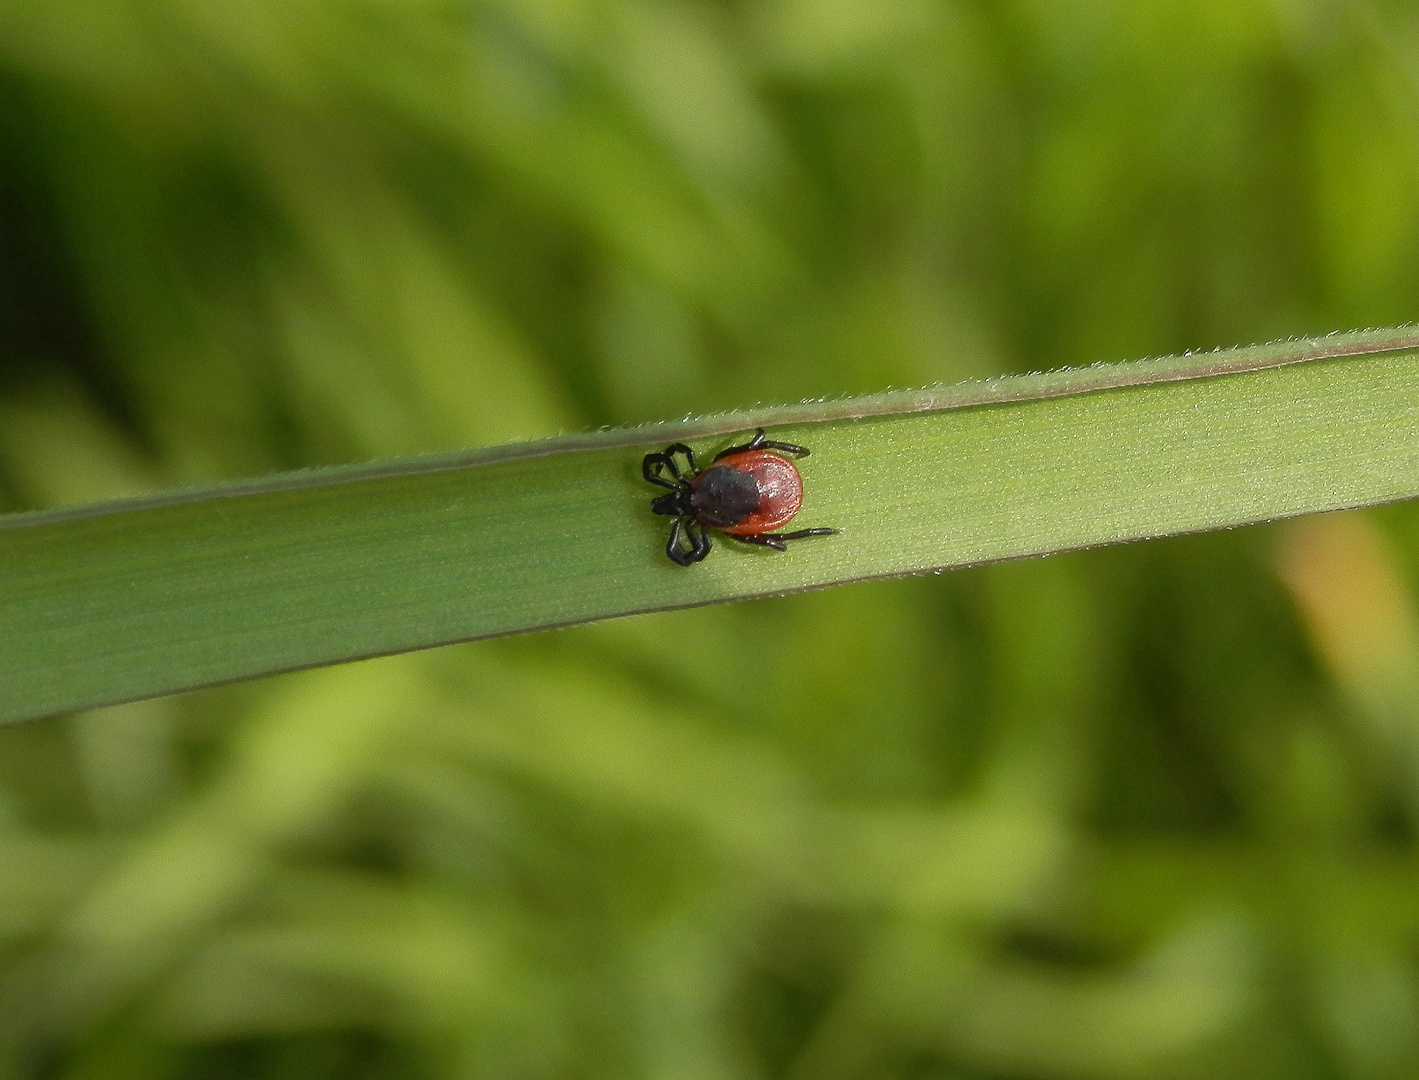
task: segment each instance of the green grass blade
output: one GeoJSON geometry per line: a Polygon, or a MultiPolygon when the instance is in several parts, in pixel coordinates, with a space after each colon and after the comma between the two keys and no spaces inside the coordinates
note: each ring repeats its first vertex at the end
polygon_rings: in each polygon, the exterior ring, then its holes
{"type": "Polygon", "coordinates": [[[1287,515],[1381,503],[1419,495],[1419,352],[1419,332],[1404,328],[1188,357],[1005,379],[953,388],[811,404],[378,465],[319,470],[145,500],[0,518],[0,720],[16,720],[302,667],[570,623],[1247,523],[1287,515]],[[667,521],[651,516],[640,455],[676,437],[710,450],[760,424],[815,451],[802,465],[808,497],[796,526],[836,525],[842,535],[802,542],[785,555],[722,542],[707,562],[684,570],[663,557],[667,521]]]}

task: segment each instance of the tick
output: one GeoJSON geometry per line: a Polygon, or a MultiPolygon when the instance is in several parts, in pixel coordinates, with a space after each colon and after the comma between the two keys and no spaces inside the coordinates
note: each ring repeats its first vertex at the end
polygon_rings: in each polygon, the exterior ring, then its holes
{"type": "Polygon", "coordinates": [[[699,470],[693,450],[683,443],[672,443],[663,451],[645,455],[642,474],[648,482],[671,490],[652,500],[653,513],[675,518],[665,552],[671,560],[684,567],[706,558],[713,546],[709,530],[715,530],[739,542],[785,551],[787,541],[836,534],[836,528],[810,528],[787,533],[773,532],[793,519],[801,507],[803,492],[802,479],[791,458],[807,457],[810,451],[801,446],[767,440],[761,427],[750,442],[727,448],[716,455],[709,469],[699,470]],[[677,455],[684,458],[686,469],[677,462],[677,455]]]}

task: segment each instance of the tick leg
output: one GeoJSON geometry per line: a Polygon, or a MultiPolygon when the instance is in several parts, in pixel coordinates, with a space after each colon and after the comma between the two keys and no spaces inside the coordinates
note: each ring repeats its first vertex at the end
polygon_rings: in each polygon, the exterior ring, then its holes
{"type": "Polygon", "coordinates": [[[648,453],[643,460],[643,478],[649,482],[673,490],[678,489],[680,485],[664,478],[661,474],[662,470],[669,468],[674,476],[679,476],[678,472],[675,468],[673,460],[666,453],[648,453]]]}
{"type": "Polygon", "coordinates": [[[685,478],[675,464],[674,455],[678,453],[684,456],[688,465],[687,476],[693,477],[698,471],[695,455],[692,449],[686,444],[677,442],[669,445],[663,453],[668,462],[671,469],[675,474],[677,481],[685,478]]]}
{"type": "Polygon", "coordinates": [[[646,454],[643,460],[643,476],[647,481],[673,490],[683,485],[687,476],[692,477],[698,472],[695,456],[691,448],[682,443],[673,443],[663,451],[646,454]],[[675,459],[677,453],[684,455],[688,465],[688,473],[683,475],[675,459]],[[675,482],[667,481],[662,475],[662,470],[668,470],[675,482]]]}
{"type": "Polygon", "coordinates": [[[677,518],[673,522],[665,553],[672,561],[681,566],[688,566],[705,558],[712,548],[712,542],[704,527],[691,519],[677,518]],[[688,548],[682,543],[682,539],[688,541],[688,548]]]}
{"type": "Polygon", "coordinates": [[[810,452],[807,448],[794,444],[766,440],[759,443],[759,449],[765,449],[776,450],[797,458],[810,456],[810,452]]]}
{"type": "Polygon", "coordinates": [[[672,525],[666,549],[667,556],[674,562],[682,566],[689,566],[694,560],[692,551],[685,550],[681,545],[683,524],[683,519],[677,518],[672,525]]]}
{"type": "Polygon", "coordinates": [[[787,551],[786,544],[779,538],[773,534],[744,535],[726,534],[736,541],[751,545],[767,547],[780,551],[787,551]]]}
{"type": "Polygon", "coordinates": [[[765,432],[763,428],[759,428],[753,438],[747,443],[728,447],[717,454],[713,460],[716,462],[729,455],[759,449],[766,445],[765,440],[765,432]]]}
{"type": "Polygon", "coordinates": [[[819,536],[835,535],[839,531],[831,528],[815,528],[786,533],[770,533],[751,535],[726,534],[735,540],[748,544],[769,547],[779,551],[787,551],[787,541],[819,536]]]}
{"type": "Polygon", "coordinates": [[[689,521],[686,526],[686,532],[690,536],[693,546],[693,561],[703,560],[712,550],[713,542],[708,529],[701,522],[689,521]]]}
{"type": "Polygon", "coordinates": [[[775,450],[800,458],[809,456],[810,450],[798,445],[766,440],[764,428],[759,428],[753,438],[747,443],[727,448],[719,453],[713,460],[718,461],[727,456],[738,453],[762,449],[775,450]]]}

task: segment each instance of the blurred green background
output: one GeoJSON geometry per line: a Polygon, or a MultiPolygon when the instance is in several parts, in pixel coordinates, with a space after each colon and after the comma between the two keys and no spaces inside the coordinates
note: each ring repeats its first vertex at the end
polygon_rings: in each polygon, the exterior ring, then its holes
{"type": "MultiPolygon", "coordinates": [[[[1411,1077],[1419,1073],[1419,512],[1398,507],[438,650],[0,729],[0,1078],[836,1078],[1411,1077]]],[[[19,510],[308,465],[494,442],[728,408],[1403,322],[1419,311],[1419,5],[1374,0],[0,0],[0,509],[19,510]]]]}

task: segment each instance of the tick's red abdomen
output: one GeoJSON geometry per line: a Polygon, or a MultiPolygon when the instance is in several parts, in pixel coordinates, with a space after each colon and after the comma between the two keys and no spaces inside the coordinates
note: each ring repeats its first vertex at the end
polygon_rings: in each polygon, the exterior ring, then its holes
{"type": "Polygon", "coordinates": [[[722,528],[722,532],[738,535],[755,535],[769,532],[786,524],[798,513],[802,502],[803,490],[801,476],[792,461],[776,453],[763,450],[753,450],[731,455],[716,463],[750,473],[755,479],[760,496],[759,507],[742,521],[722,528]]]}

